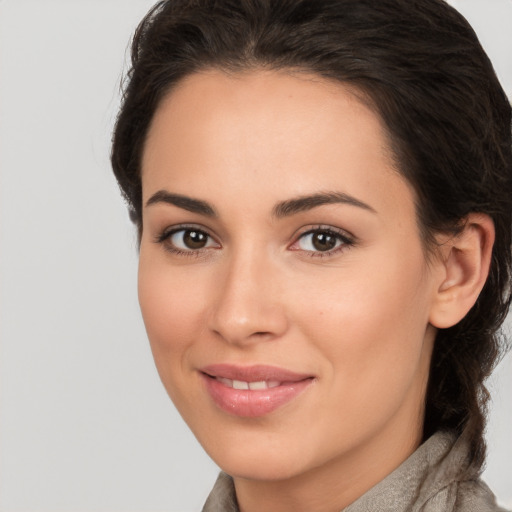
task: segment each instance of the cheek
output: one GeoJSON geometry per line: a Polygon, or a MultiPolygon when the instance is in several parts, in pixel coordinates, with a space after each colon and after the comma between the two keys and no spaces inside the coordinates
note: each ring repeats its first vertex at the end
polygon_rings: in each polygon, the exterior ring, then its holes
{"type": "Polygon", "coordinates": [[[309,302],[310,308],[304,309],[302,326],[305,337],[314,342],[322,360],[328,362],[323,375],[327,392],[324,398],[329,407],[324,415],[319,414],[316,420],[322,428],[334,438],[344,439],[349,445],[384,429],[389,419],[395,417],[405,404],[419,418],[428,370],[427,360],[429,352],[424,350],[425,319],[413,288],[389,287],[388,278],[379,279],[355,280],[351,282],[347,279],[344,284],[318,300],[313,297],[309,302]],[[391,288],[395,292],[390,296],[391,288]]]}
{"type": "Polygon", "coordinates": [[[382,383],[386,382],[395,387],[404,386],[412,379],[422,354],[425,332],[428,322],[428,292],[422,268],[417,262],[422,260],[420,253],[406,260],[399,258],[394,254],[387,258],[379,257],[373,262],[367,259],[364,269],[341,272],[338,279],[326,279],[315,286],[303,284],[302,288],[310,291],[301,300],[302,308],[297,315],[302,330],[306,338],[314,340],[318,348],[330,363],[333,380],[347,384],[358,382],[358,394],[366,389],[368,394],[375,393],[375,389],[382,389],[382,383]]]}
{"type": "Polygon", "coordinates": [[[202,315],[204,295],[186,276],[184,272],[171,272],[167,266],[152,262],[148,262],[141,251],[139,266],[138,285],[138,293],[141,310],[156,365],[161,375],[169,366],[169,373],[173,374],[171,368],[175,368],[178,364],[182,365],[188,349],[201,327],[200,319],[202,315]]]}

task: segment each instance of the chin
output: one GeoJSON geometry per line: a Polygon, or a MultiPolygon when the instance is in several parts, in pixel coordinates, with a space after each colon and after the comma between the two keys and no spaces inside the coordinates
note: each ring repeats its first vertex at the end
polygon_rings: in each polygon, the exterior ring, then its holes
{"type": "Polygon", "coordinates": [[[272,439],[272,435],[268,433],[261,433],[261,440],[254,439],[254,435],[244,439],[236,436],[229,436],[224,443],[220,439],[215,443],[202,443],[208,454],[222,470],[233,477],[251,480],[270,481],[277,481],[290,479],[307,470],[309,466],[315,466],[307,463],[309,459],[302,443],[297,440],[285,440],[281,436],[277,436],[272,439]]]}
{"type": "Polygon", "coordinates": [[[296,464],[285,460],[277,454],[266,457],[260,457],[256,460],[246,456],[235,456],[225,461],[220,461],[219,465],[222,470],[233,477],[249,480],[264,481],[282,481],[290,479],[302,472],[300,467],[296,464]]]}

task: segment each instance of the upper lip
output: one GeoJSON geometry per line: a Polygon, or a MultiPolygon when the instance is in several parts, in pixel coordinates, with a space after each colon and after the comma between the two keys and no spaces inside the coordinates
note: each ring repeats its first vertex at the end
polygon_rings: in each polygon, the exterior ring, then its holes
{"type": "Polygon", "coordinates": [[[215,378],[224,378],[241,381],[249,382],[268,381],[291,382],[298,382],[313,377],[312,375],[299,373],[282,368],[266,365],[241,366],[229,364],[211,364],[200,369],[201,372],[215,378]]]}

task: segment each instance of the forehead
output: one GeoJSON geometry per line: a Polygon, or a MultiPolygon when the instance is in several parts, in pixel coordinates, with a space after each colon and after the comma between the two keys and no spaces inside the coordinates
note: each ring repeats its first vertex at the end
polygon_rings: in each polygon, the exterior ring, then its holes
{"type": "MultiPolygon", "coordinates": [[[[388,146],[381,120],[372,110],[361,101],[362,94],[351,86],[328,80],[313,74],[291,70],[287,71],[258,70],[241,73],[229,74],[219,70],[208,70],[190,75],[181,80],[161,102],[154,115],[149,132],[148,143],[152,144],[152,139],[180,139],[191,138],[209,140],[216,143],[222,138],[239,133],[239,139],[232,142],[240,142],[243,136],[253,146],[266,135],[280,138],[275,141],[280,144],[306,137],[313,137],[309,146],[313,148],[314,142],[331,130],[331,138],[336,139],[334,129],[339,128],[339,123],[351,122],[355,131],[363,124],[367,130],[372,125],[367,142],[379,150],[385,150],[388,146]]],[[[350,130],[338,131],[338,135],[342,136],[350,130]]],[[[274,148],[268,145],[265,154],[274,148]]]]}
{"type": "Polygon", "coordinates": [[[213,185],[219,200],[246,194],[259,195],[273,201],[310,193],[312,189],[342,190],[369,199],[377,193],[379,202],[395,202],[394,192],[407,193],[412,201],[411,191],[394,167],[385,130],[379,116],[356,96],[354,89],[311,74],[279,71],[255,71],[234,75],[215,70],[189,75],[162,102],[156,112],[147,138],[142,165],[143,191],[145,199],[158,189],[171,187],[173,192],[190,195],[193,186],[195,197],[210,197],[213,185]]]}

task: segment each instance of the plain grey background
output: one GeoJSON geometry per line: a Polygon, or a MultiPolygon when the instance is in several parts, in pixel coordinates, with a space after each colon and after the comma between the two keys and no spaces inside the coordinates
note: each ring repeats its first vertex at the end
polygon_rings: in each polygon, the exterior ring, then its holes
{"type": "MultiPolygon", "coordinates": [[[[0,279],[0,512],[171,512],[200,510],[218,471],[188,431],[165,394],[155,370],[137,304],[135,235],[111,172],[108,159],[111,128],[118,105],[118,90],[128,39],[153,0],[0,0],[0,279]]],[[[488,435],[490,454],[485,478],[504,504],[512,508],[512,356],[505,358],[492,380],[494,403],[488,435]]],[[[453,0],[453,4],[472,22],[490,56],[507,91],[512,94],[512,0],[453,0]]]]}

